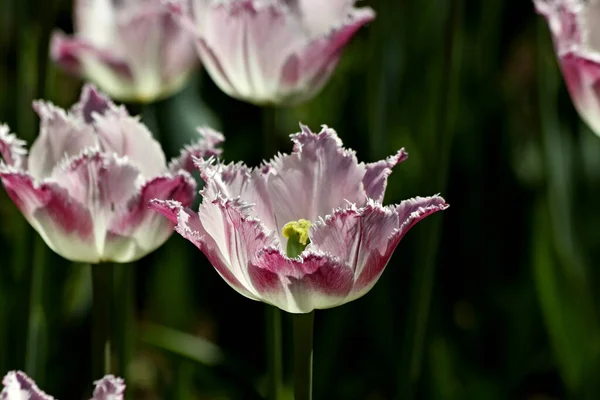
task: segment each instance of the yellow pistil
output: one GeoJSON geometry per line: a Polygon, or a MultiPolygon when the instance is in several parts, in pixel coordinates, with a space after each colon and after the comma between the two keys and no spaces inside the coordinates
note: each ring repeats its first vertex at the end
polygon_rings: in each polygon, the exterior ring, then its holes
{"type": "Polygon", "coordinates": [[[282,232],[283,236],[288,239],[286,251],[288,257],[293,258],[298,257],[310,242],[309,235],[308,235],[311,224],[309,220],[303,219],[289,222],[283,227],[282,232]]]}

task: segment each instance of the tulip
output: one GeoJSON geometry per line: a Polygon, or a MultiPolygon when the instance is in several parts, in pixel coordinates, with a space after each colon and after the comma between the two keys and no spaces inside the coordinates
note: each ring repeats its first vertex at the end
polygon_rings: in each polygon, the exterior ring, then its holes
{"type": "Polygon", "coordinates": [[[280,105],[295,104],[308,100],[319,92],[335,69],[344,48],[360,27],[374,19],[374,11],[369,8],[353,8],[355,0],[225,0],[191,0],[191,7],[186,7],[187,3],[181,0],[169,0],[171,11],[180,18],[181,22],[195,37],[196,48],[204,65],[214,81],[224,92],[235,98],[261,105],[270,104],[280,105]]]}
{"type": "Polygon", "coordinates": [[[234,289],[246,297],[273,305],[291,313],[309,313],[316,309],[325,309],[341,305],[365,295],[377,282],[397,245],[411,227],[423,218],[448,207],[440,196],[412,198],[395,205],[382,205],[388,176],[395,165],[406,159],[407,154],[403,149],[384,160],[369,164],[359,163],[354,152],[344,149],[335,131],[326,127],[317,135],[302,125],[302,132],[291,136],[295,146],[291,154],[281,155],[260,167],[251,169],[240,163],[224,165],[197,159],[196,164],[205,182],[202,202],[197,213],[175,200],[153,200],[150,206],[176,224],[176,231],[195,245],[203,252],[223,279],[234,289]]]}
{"type": "MultiPolygon", "coordinates": [[[[4,387],[0,395],[0,400],[23,400],[27,399],[36,400],[53,400],[54,398],[48,395],[39,389],[34,381],[24,373],[20,371],[11,371],[4,377],[2,382],[4,387]]],[[[124,396],[125,386],[123,379],[110,375],[106,375],[101,379],[94,382],[95,389],[91,400],[123,400],[124,396]]]]}
{"type": "Polygon", "coordinates": [[[50,47],[51,58],[68,71],[92,81],[112,97],[124,101],[150,102],[168,96],[182,88],[191,72],[199,63],[191,38],[176,22],[159,0],[74,0],[74,17],[75,33],[71,38],[59,31],[53,34],[50,47]]]}
{"type": "Polygon", "coordinates": [[[572,100],[581,117],[597,135],[600,135],[600,0],[534,0],[536,10],[546,18],[553,37],[554,45],[561,70],[572,100]]]}
{"type": "Polygon", "coordinates": [[[137,117],[131,117],[123,106],[116,106],[89,84],[83,89],[80,101],[67,112],[45,101],[36,101],[33,106],[40,118],[40,133],[32,146],[28,158],[24,142],[9,132],[8,126],[0,124],[0,178],[8,194],[34,229],[39,233],[49,247],[61,256],[72,261],[95,263],[108,261],[121,262],[134,261],[158,248],[171,236],[173,225],[147,208],[147,204],[152,198],[175,199],[187,205],[193,201],[196,185],[187,169],[192,167],[191,156],[215,156],[221,152],[214,147],[224,139],[221,135],[209,129],[200,129],[201,137],[197,142],[183,150],[180,156],[168,165],[160,145],[137,117]]]}

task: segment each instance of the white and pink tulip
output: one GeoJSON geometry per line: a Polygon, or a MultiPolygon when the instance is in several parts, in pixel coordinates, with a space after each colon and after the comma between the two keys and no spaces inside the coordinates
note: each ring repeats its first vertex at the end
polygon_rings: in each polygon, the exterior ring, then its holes
{"type": "Polygon", "coordinates": [[[35,101],[34,107],[40,118],[40,131],[27,156],[24,142],[9,132],[8,126],[0,124],[0,178],[8,194],[32,226],[41,236],[49,247],[64,258],[74,261],[96,263],[107,261],[128,262],[138,259],[162,245],[171,235],[174,225],[147,208],[149,202],[153,198],[174,199],[189,206],[195,197],[196,183],[186,168],[192,168],[192,157],[216,156],[221,152],[215,147],[223,141],[222,135],[209,129],[199,129],[199,140],[182,151],[180,156],[168,165],[160,145],[137,117],[131,117],[123,106],[116,106],[89,84],[83,90],[80,101],[67,112],[45,101],[35,101]]]}

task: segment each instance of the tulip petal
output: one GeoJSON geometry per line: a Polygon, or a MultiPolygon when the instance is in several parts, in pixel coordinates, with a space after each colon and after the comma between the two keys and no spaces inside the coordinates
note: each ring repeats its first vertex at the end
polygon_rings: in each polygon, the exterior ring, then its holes
{"type": "Polygon", "coordinates": [[[600,63],[581,57],[574,53],[568,53],[560,56],[560,63],[564,79],[572,99],[578,111],[581,116],[594,132],[600,133],[600,63]]]}
{"type": "Polygon", "coordinates": [[[27,151],[25,147],[25,141],[17,138],[16,135],[12,134],[8,126],[0,124],[0,156],[2,157],[2,161],[9,166],[19,170],[24,168],[27,160],[27,151]]]}
{"type": "MultiPolygon", "coordinates": [[[[96,76],[89,75],[94,81],[107,82],[107,73],[124,82],[130,82],[133,78],[132,72],[126,61],[122,58],[115,56],[115,53],[98,47],[87,40],[82,38],[72,38],[59,31],[52,32],[50,47],[50,56],[52,60],[71,73],[79,75],[88,75],[85,69],[95,65],[98,68],[96,76]]],[[[104,86],[104,90],[109,89],[104,86]]]]}
{"type": "Polygon", "coordinates": [[[126,386],[123,379],[116,377],[112,375],[106,375],[101,379],[94,382],[95,388],[93,394],[92,400],[123,400],[126,386]]]}
{"type": "Polygon", "coordinates": [[[23,372],[19,371],[12,371],[5,375],[2,382],[4,387],[0,395],[0,400],[53,400],[54,398],[41,391],[33,380],[23,372]]]}
{"type": "Polygon", "coordinates": [[[108,242],[116,242],[115,247],[122,242],[127,242],[128,246],[119,245],[119,251],[113,256],[115,261],[127,260],[133,261],[153,251],[164,243],[172,234],[174,223],[166,219],[148,207],[150,201],[154,199],[164,200],[171,199],[187,206],[191,205],[194,197],[196,185],[192,177],[184,171],[180,171],[177,175],[157,177],[145,183],[141,189],[141,193],[129,200],[126,208],[112,218],[107,239],[108,242]]]}
{"type": "Polygon", "coordinates": [[[143,175],[148,178],[160,175],[166,170],[166,159],[159,142],[152,137],[152,134],[145,125],[140,122],[139,117],[133,117],[128,114],[126,108],[122,107],[112,107],[103,115],[95,114],[95,126],[99,140],[104,151],[113,152],[119,155],[128,157],[139,169],[143,175]]]}
{"type": "Polygon", "coordinates": [[[56,165],[66,157],[71,157],[76,155],[86,148],[91,148],[97,146],[97,139],[92,127],[86,124],[78,116],[70,114],[48,102],[36,101],[33,106],[40,118],[40,133],[30,149],[29,164],[29,171],[35,179],[40,180],[48,176],[56,165]]]}
{"type": "Polygon", "coordinates": [[[223,143],[225,139],[223,135],[215,130],[208,127],[200,127],[196,129],[201,137],[195,142],[184,147],[177,158],[172,160],[169,164],[169,170],[173,173],[181,169],[191,173],[194,169],[194,158],[207,158],[219,156],[222,152],[222,150],[216,147],[223,143]]]}
{"type": "Polygon", "coordinates": [[[353,271],[337,259],[323,255],[307,252],[297,259],[290,259],[281,253],[279,249],[269,248],[259,254],[255,263],[248,265],[252,284],[265,302],[270,303],[290,313],[306,313],[316,309],[326,309],[342,304],[352,289],[354,276],[353,271]]]}
{"type": "Polygon", "coordinates": [[[408,154],[403,148],[396,153],[396,155],[390,156],[383,160],[366,165],[366,171],[363,180],[363,184],[367,197],[381,203],[383,200],[387,183],[387,179],[391,173],[394,166],[404,161],[408,158],[408,154]]]}
{"type": "Polygon", "coordinates": [[[268,165],[259,169],[250,169],[241,163],[224,165],[220,164],[214,165],[214,160],[210,159],[206,161],[202,160],[198,160],[194,163],[199,170],[203,179],[206,183],[202,193],[204,197],[215,198],[221,195],[228,198],[243,198],[247,207],[246,212],[251,216],[260,220],[267,230],[277,231],[280,229],[275,216],[267,188],[267,182],[271,173],[271,169],[268,165]]]}
{"type": "Polygon", "coordinates": [[[260,299],[249,283],[245,260],[253,255],[250,251],[255,250],[268,240],[257,225],[242,223],[240,212],[231,207],[223,204],[223,209],[205,198],[198,214],[184,207],[178,201],[166,201],[154,200],[150,202],[150,207],[177,223],[175,230],[199,248],[205,255],[219,274],[231,287],[244,296],[254,300],[260,299]],[[235,227],[229,224],[235,223],[235,227]]]}
{"type": "Polygon", "coordinates": [[[339,62],[342,50],[360,28],[375,18],[375,12],[369,8],[352,9],[347,20],[332,31],[319,36],[307,43],[289,56],[283,65],[279,84],[289,92],[295,87],[311,88],[305,93],[293,102],[303,101],[306,97],[310,97],[318,92],[324,85],[339,62]]]}
{"type": "Polygon", "coordinates": [[[94,85],[90,84],[85,84],[82,90],[79,102],[72,106],[70,111],[72,115],[82,119],[85,123],[90,124],[94,121],[94,114],[103,114],[115,106],[106,95],[98,91],[94,85]]]}
{"type": "Polygon", "coordinates": [[[356,0],[330,0],[325,2],[312,0],[298,0],[294,2],[297,8],[294,11],[298,13],[303,22],[314,36],[319,36],[324,34],[331,28],[332,24],[338,21],[350,11],[356,0]]]}
{"type": "Polygon", "coordinates": [[[385,237],[385,242],[376,236],[380,235],[378,225],[383,217],[378,213],[372,213],[369,219],[362,221],[370,226],[363,228],[363,239],[366,243],[361,243],[360,248],[367,253],[361,255],[361,264],[357,264],[355,272],[355,282],[353,290],[347,301],[351,301],[364,295],[374,286],[385,268],[393,252],[402,238],[415,224],[431,214],[444,210],[448,207],[444,199],[438,196],[419,197],[403,201],[399,205],[387,207],[394,210],[398,217],[398,224],[397,231],[390,236],[385,237]],[[377,244],[379,248],[369,248],[369,243],[377,244]]]}
{"type": "MultiPolygon", "coordinates": [[[[204,14],[200,15],[198,11],[194,13],[202,42],[197,43],[203,59],[210,74],[221,82],[229,82],[233,96],[246,99],[253,102],[268,102],[278,100],[271,97],[278,91],[278,81],[281,69],[288,56],[308,41],[302,28],[292,13],[281,4],[274,2],[267,3],[255,0],[243,0],[235,2],[214,2],[207,10],[204,5],[204,14]]],[[[201,3],[196,0],[195,5],[201,3]]]]}
{"type": "Polygon", "coordinates": [[[302,132],[292,136],[294,143],[293,153],[275,158],[269,165],[275,172],[270,176],[268,184],[279,232],[287,222],[302,219],[316,221],[318,217],[327,215],[350,202],[361,206],[366,202],[367,196],[362,182],[366,172],[364,164],[359,164],[354,152],[342,148],[342,143],[334,130],[324,126],[320,134],[314,134],[306,127],[302,125],[302,132]]]}
{"type": "Polygon", "coordinates": [[[42,237],[48,246],[57,253],[71,260],[80,261],[98,262],[98,256],[94,243],[94,231],[90,212],[79,202],[70,196],[68,191],[54,183],[43,183],[39,186],[35,185],[31,176],[26,173],[7,172],[0,169],[0,177],[9,196],[34,228],[42,237]]]}
{"type": "Polygon", "coordinates": [[[110,232],[114,219],[126,214],[128,202],[138,194],[139,170],[125,159],[118,158],[113,154],[106,154],[97,152],[85,152],[79,156],[58,167],[53,173],[53,177],[62,188],[67,190],[70,196],[89,210],[93,220],[96,253],[100,256],[100,261],[106,260],[121,261],[131,254],[131,242],[125,238],[115,237],[119,232],[110,232]]]}

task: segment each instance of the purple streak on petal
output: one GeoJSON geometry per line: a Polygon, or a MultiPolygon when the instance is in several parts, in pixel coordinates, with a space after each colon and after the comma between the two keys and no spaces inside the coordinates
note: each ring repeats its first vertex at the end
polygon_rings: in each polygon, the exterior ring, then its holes
{"type": "Polygon", "coordinates": [[[113,51],[98,48],[84,39],[75,38],[71,38],[65,35],[61,32],[54,32],[51,39],[50,50],[50,58],[68,71],[75,74],[80,75],[85,73],[82,63],[83,57],[92,57],[105,66],[122,79],[131,81],[133,77],[132,71],[126,61],[120,58],[115,56],[113,51]]]}
{"type": "Polygon", "coordinates": [[[222,149],[218,148],[225,140],[224,136],[220,133],[208,127],[201,127],[196,129],[201,137],[193,143],[184,147],[181,151],[179,157],[170,161],[168,169],[173,173],[174,173],[181,169],[191,173],[194,169],[194,158],[203,158],[207,159],[211,157],[217,157],[222,153],[222,149]]]}
{"type": "Polygon", "coordinates": [[[94,121],[93,115],[96,113],[102,115],[110,108],[115,106],[108,97],[103,93],[98,91],[94,85],[90,84],[85,84],[82,90],[79,102],[72,107],[70,111],[72,115],[80,117],[85,123],[89,124],[94,121]]]}
{"type": "Polygon", "coordinates": [[[163,174],[167,169],[165,156],[159,142],[152,137],[152,134],[144,124],[140,122],[138,117],[130,117],[124,107],[111,107],[104,115],[96,115],[95,122],[95,128],[103,150],[109,152],[113,152],[121,156],[127,156],[140,170],[145,177],[148,178],[163,174]]]}
{"type": "Polygon", "coordinates": [[[116,377],[112,375],[106,375],[101,379],[94,382],[95,387],[92,400],[123,400],[126,386],[123,379],[116,377]]]}
{"type": "Polygon", "coordinates": [[[79,116],[70,114],[48,102],[37,101],[32,105],[40,118],[40,131],[39,135],[31,147],[29,159],[29,170],[35,179],[42,179],[50,175],[57,164],[67,157],[75,156],[83,150],[97,145],[97,140],[92,127],[86,124],[79,116]]]}
{"type": "Polygon", "coordinates": [[[259,254],[255,263],[250,265],[250,275],[253,285],[263,300],[276,306],[288,312],[297,313],[306,313],[316,309],[330,308],[342,303],[352,288],[354,275],[352,270],[337,259],[314,253],[306,252],[298,259],[290,259],[283,255],[279,249],[269,248],[259,254]]]}
{"type": "Polygon", "coordinates": [[[384,197],[388,177],[391,173],[394,166],[404,161],[408,158],[408,154],[403,148],[397,152],[397,154],[389,157],[385,160],[380,161],[366,165],[366,171],[363,180],[363,185],[365,189],[367,197],[379,202],[382,202],[384,197]]]}
{"type": "Polygon", "coordinates": [[[26,143],[22,140],[17,138],[17,136],[11,133],[8,126],[0,124],[0,155],[4,163],[18,170],[26,168],[27,155],[27,151],[25,147],[26,143]]]}
{"type": "Polygon", "coordinates": [[[35,382],[23,372],[19,371],[12,371],[5,375],[2,382],[4,387],[0,395],[0,400],[54,400],[54,398],[46,394],[38,388],[35,382]]]}

